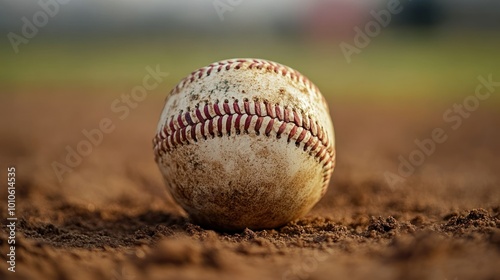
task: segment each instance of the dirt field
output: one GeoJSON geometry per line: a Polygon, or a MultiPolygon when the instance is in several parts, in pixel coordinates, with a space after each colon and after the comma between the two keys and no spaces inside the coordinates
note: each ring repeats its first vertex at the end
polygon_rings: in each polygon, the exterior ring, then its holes
{"type": "Polygon", "coordinates": [[[337,137],[337,165],[328,193],[307,217],[278,229],[232,233],[213,232],[190,223],[182,211],[169,197],[153,158],[151,142],[165,95],[159,93],[149,97],[130,112],[124,120],[110,110],[110,105],[119,94],[88,95],[64,92],[34,95],[16,94],[0,96],[2,134],[0,140],[2,223],[7,221],[6,167],[16,166],[16,209],[17,225],[15,274],[7,270],[8,232],[5,226],[0,233],[0,279],[361,279],[500,279],[500,153],[500,114],[497,95],[485,101],[454,131],[442,115],[456,103],[461,103],[468,91],[463,94],[441,101],[390,100],[365,102],[344,98],[329,98],[337,137]],[[430,138],[434,128],[443,128],[448,138],[404,181],[390,187],[385,178],[386,171],[397,174],[400,155],[406,158],[416,148],[415,139],[430,138]],[[66,147],[75,148],[85,137],[81,131],[95,129],[103,118],[109,118],[115,127],[96,147],[58,181],[52,166],[53,161],[64,162],[67,152],[66,147]]]}

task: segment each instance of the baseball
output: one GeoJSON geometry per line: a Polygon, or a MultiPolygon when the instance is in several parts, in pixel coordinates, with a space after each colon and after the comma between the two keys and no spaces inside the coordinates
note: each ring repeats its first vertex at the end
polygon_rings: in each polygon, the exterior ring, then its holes
{"type": "Polygon", "coordinates": [[[206,227],[223,230],[261,229],[281,226],[306,214],[326,192],[335,164],[334,130],[326,101],[316,86],[296,70],[274,62],[260,59],[231,59],[214,63],[195,71],[178,83],[167,96],[153,142],[155,157],[168,189],[173,197],[189,215],[192,221],[206,227]]]}

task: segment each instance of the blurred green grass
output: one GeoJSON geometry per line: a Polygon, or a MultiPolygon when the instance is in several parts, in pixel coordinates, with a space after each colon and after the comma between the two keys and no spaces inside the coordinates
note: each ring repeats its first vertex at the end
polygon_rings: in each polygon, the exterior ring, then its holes
{"type": "Polygon", "coordinates": [[[500,63],[499,59],[500,39],[492,36],[447,37],[403,36],[399,33],[384,33],[384,35],[374,38],[368,47],[352,57],[352,62],[348,63],[341,53],[338,42],[311,43],[306,40],[268,41],[209,39],[178,38],[174,40],[128,39],[105,40],[92,38],[85,40],[46,40],[35,38],[27,45],[21,45],[19,54],[15,54],[9,45],[0,45],[0,56],[2,60],[0,71],[0,82],[3,88],[2,93],[38,90],[100,88],[121,90],[141,83],[146,66],[159,64],[162,71],[169,72],[166,87],[172,87],[183,77],[197,68],[218,60],[236,57],[256,57],[270,59],[290,66],[300,71],[317,84],[325,95],[364,97],[446,97],[473,93],[478,76],[492,74],[495,80],[500,80],[500,63]]]}

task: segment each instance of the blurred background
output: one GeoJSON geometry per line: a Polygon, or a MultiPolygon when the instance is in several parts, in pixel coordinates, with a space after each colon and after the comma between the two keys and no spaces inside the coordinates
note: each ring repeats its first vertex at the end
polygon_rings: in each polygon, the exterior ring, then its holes
{"type": "Polygon", "coordinates": [[[500,73],[500,2],[492,0],[421,0],[417,1],[351,0],[314,0],[310,1],[290,0],[144,0],[0,0],[1,63],[0,72],[1,92],[24,91],[44,91],[73,88],[92,93],[93,89],[119,91],[142,80],[145,65],[161,64],[163,70],[169,72],[168,82],[162,85],[164,92],[190,71],[217,60],[234,57],[258,57],[278,61],[298,69],[311,78],[328,95],[343,95],[370,98],[381,96],[396,98],[425,95],[434,97],[470,92],[478,75],[488,73],[500,73]],[[372,13],[386,10],[389,2],[397,3],[402,10],[390,19],[359,53],[353,54],[349,64],[340,47],[342,41],[355,47],[356,27],[365,30],[366,24],[375,19],[372,13]],[[34,34],[27,25],[27,20],[38,29],[34,34]],[[23,36],[23,28],[28,30],[28,36],[23,36]]]}

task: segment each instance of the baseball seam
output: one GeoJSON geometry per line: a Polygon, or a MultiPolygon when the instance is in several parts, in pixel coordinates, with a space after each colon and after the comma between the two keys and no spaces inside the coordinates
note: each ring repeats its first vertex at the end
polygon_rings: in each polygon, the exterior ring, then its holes
{"type": "Polygon", "coordinates": [[[161,158],[162,153],[170,152],[178,146],[185,145],[210,138],[229,136],[233,133],[238,134],[248,134],[253,133],[270,137],[273,133],[277,139],[286,137],[288,143],[294,142],[297,147],[303,145],[302,149],[318,160],[323,164],[323,192],[335,166],[335,153],[324,128],[311,118],[306,116],[287,106],[273,105],[269,102],[256,100],[252,102],[245,98],[243,102],[235,100],[231,105],[227,99],[222,104],[218,102],[211,104],[205,104],[202,109],[198,106],[193,110],[185,112],[181,111],[178,115],[171,117],[156,135],[153,142],[156,159],[161,158]]]}
{"type": "Polygon", "coordinates": [[[226,60],[214,63],[198,69],[194,71],[188,76],[182,80],[172,89],[171,93],[179,93],[184,87],[193,82],[206,76],[210,76],[214,71],[219,72],[223,70],[227,71],[233,69],[237,70],[242,69],[256,69],[260,70],[264,69],[289,78],[293,81],[303,85],[316,95],[324,99],[319,93],[319,89],[306,77],[299,72],[293,69],[275,62],[259,59],[235,59],[231,60],[226,60]]]}

